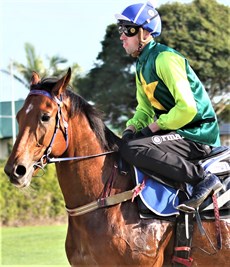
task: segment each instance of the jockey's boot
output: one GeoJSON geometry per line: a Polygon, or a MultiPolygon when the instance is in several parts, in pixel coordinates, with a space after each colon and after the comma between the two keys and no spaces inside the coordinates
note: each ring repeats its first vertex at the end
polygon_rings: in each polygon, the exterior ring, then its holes
{"type": "Polygon", "coordinates": [[[185,205],[190,207],[195,208],[199,207],[206,198],[213,192],[213,194],[217,193],[218,192],[222,189],[223,186],[217,176],[211,173],[208,173],[202,181],[200,182],[195,186],[194,185],[193,193],[191,199],[188,200],[183,203],[185,205]]]}

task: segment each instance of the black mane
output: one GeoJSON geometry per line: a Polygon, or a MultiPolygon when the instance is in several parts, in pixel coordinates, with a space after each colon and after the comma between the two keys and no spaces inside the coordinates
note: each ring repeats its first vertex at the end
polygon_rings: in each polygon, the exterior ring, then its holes
{"type": "Polygon", "coordinates": [[[84,113],[86,116],[88,120],[92,130],[93,130],[101,144],[103,148],[107,150],[110,149],[115,149],[116,144],[119,138],[110,130],[106,127],[102,119],[102,113],[93,106],[87,102],[84,98],[70,90],[66,90],[66,96],[71,99],[72,116],[73,115],[77,113],[77,112],[84,113]]]}
{"type": "MultiPolygon", "coordinates": [[[[63,99],[67,98],[70,99],[71,109],[70,118],[78,113],[84,113],[86,116],[92,129],[96,135],[103,149],[108,150],[117,150],[117,145],[120,139],[120,138],[115,135],[111,130],[106,127],[102,119],[102,113],[98,110],[92,105],[87,102],[84,98],[77,94],[73,92],[71,87],[68,85],[64,96],[63,94],[63,99]]],[[[31,86],[31,90],[35,89],[44,90],[51,93],[52,89],[58,80],[57,78],[43,78],[40,83],[31,86]]]]}

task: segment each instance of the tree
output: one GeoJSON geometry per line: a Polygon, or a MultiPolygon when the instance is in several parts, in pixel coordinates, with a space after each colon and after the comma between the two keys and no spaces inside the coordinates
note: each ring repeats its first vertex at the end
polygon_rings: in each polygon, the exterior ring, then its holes
{"type": "Polygon", "coordinates": [[[133,107],[135,106],[135,91],[134,86],[135,82],[135,78],[133,74],[132,67],[135,60],[124,53],[119,37],[116,24],[115,26],[114,24],[107,27],[105,38],[102,42],[102,49],[97,58],[97,63],[85,78],[75,79],[74,85],[77,87],[80,94],[88,100],[95,102],[98,107],[103,110],[106,115],[106,121],[114,127],[118,128],[124,120],[128,118],[133,111],[133,107]]]}
{"type": "MultiPolygon", "coordinates": [[[[48,58],[49,65],[46,69],[44,62],[41,57],[37,56],[33,45],[29,43],[25,43],[25,50],[27,62],[27,64],[25,65],[16,61],[12,61],[13,68],[16,70],[17,74],[14,74],[14,78],[16,79],[27,87],[29,88],[30,81],[32,73],[32,71],[34,71],[38,72],[41,77],[45,77],[49,76],[58,77],[62,75],[63,73],[63,69],[59,67],[62,64],[68,63],[66,59],[56,55],[48,58]]],[[[80,73],[80,68],[78,64],[74,63],[71,68],[72,68],[73,78],[79,71],[80,73]]],[[[7,70],[0,70],[3,72],[10,75],[10,65],[7,70]]]]}
{"type": "MultiPolygon", "coordinates": [[[[229,34],[228,16],[229,8],[216,2],[215,0],[196,0],[189,4],[185,4],[175,3],[162,5],[158,10],[161,15],[163,27],[162,35],[155,40],[158,42],[164,43],[174,48],[183,54],[189,61],[195,71],[205,86],[220,118],[222,114],[227,114],[226,110],[229,109],[229,100],[225,97],[229,89],[229,54],[230,54],[228,42],[229,34]]],[[[92,101],[104,111],[106,120],[114,126],[124,128],[125,121],[134,111],[136,105],[135,94],[134,59],[126,55],[119,40],[119,36],[117,32],[117,26],[114,24],[107,27],[105,38],[102,42],[102,49],[97,58],[98,62],[86,77],[73,81],[81,95],[87,99],[92,101]]]]}
{"type": "Polygon", "coordinates": [[[160,14],[162,14],[162,18],[163,30],[161,36],[159,37],[159,41],[173,47],[182,53],[185,57],[189,59],[191,65],[203,83],[213,103],[219,118],[223,117],[227,119],[225,109],[229,109],[229,99],[225,97],[229,93],[230,79],[230,69],[229,58],[230,54],[229,39],[230,34],[228,18],[229,16],[229,7],[219,4],[214,0],[196,0],[189,4],[182,4],[174,3],[170,5],[162,5],[160,9],[160,14]]]}

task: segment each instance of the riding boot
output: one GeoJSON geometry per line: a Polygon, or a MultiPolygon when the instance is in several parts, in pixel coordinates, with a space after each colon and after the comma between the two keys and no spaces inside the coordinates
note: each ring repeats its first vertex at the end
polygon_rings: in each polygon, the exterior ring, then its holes
{"type": "Polygon", "coordinates": [[[201,182],[199,182],[195,187],[194,185],[193,193],[191,199],[188,200],[183,203],[184,204],[187,206],[194,208],[195,208],[199,207],[206,198],[213,192],[213,194],[214,194],[220,191],[222,188],[223,187],[218,177],[211,173],[208,173],[201,182]]]}

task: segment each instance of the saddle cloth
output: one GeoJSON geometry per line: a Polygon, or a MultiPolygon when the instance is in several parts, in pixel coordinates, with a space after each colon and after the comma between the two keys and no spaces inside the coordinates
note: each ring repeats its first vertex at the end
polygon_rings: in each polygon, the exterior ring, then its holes
{"type": "MultiPolygon", "coordinates": [[[[156,218],[163,217],[167,220],[175,219],[180,212],[176,207],[182,202],[188,197],[189,193],[186,193],[178,189],[171,187],[156,180],[148,176],[141,171],[137,167],[133,166],[135,175],[135,181],[136,185],[146,183],[144,188],[139,195],[139,199],[137,201],[139,209],[140,217],[145,218],[156,218]]],[[[230,217],[230,178],[223,181],[222,182],[224,186],[224,190],[221,190],[217,195],[217,200],[220,214],[220,218],[225,219],[230,217]],[[226,196],[227,198],[228,201],[226,201],[226,196]]],[[[215,219],[211,195],[201,204],[200,209],[200,215],[202,219],[211,220],[215,219]]]]}
{"type": "Polygon", "coordinates": [[[134,166],[135,180],[136,184],[142,184],[144,180],[145,186],[144,188],[139,195],[140,198],[143,203],[150,211],[159,216],[165,217],[170,216],[179,215],[179,211],[175,208],[179,205],[179,198],[178,196],[179,190],[173,188],[159,182],[149,177],[142,173],[139,169],[134,166]]]}

